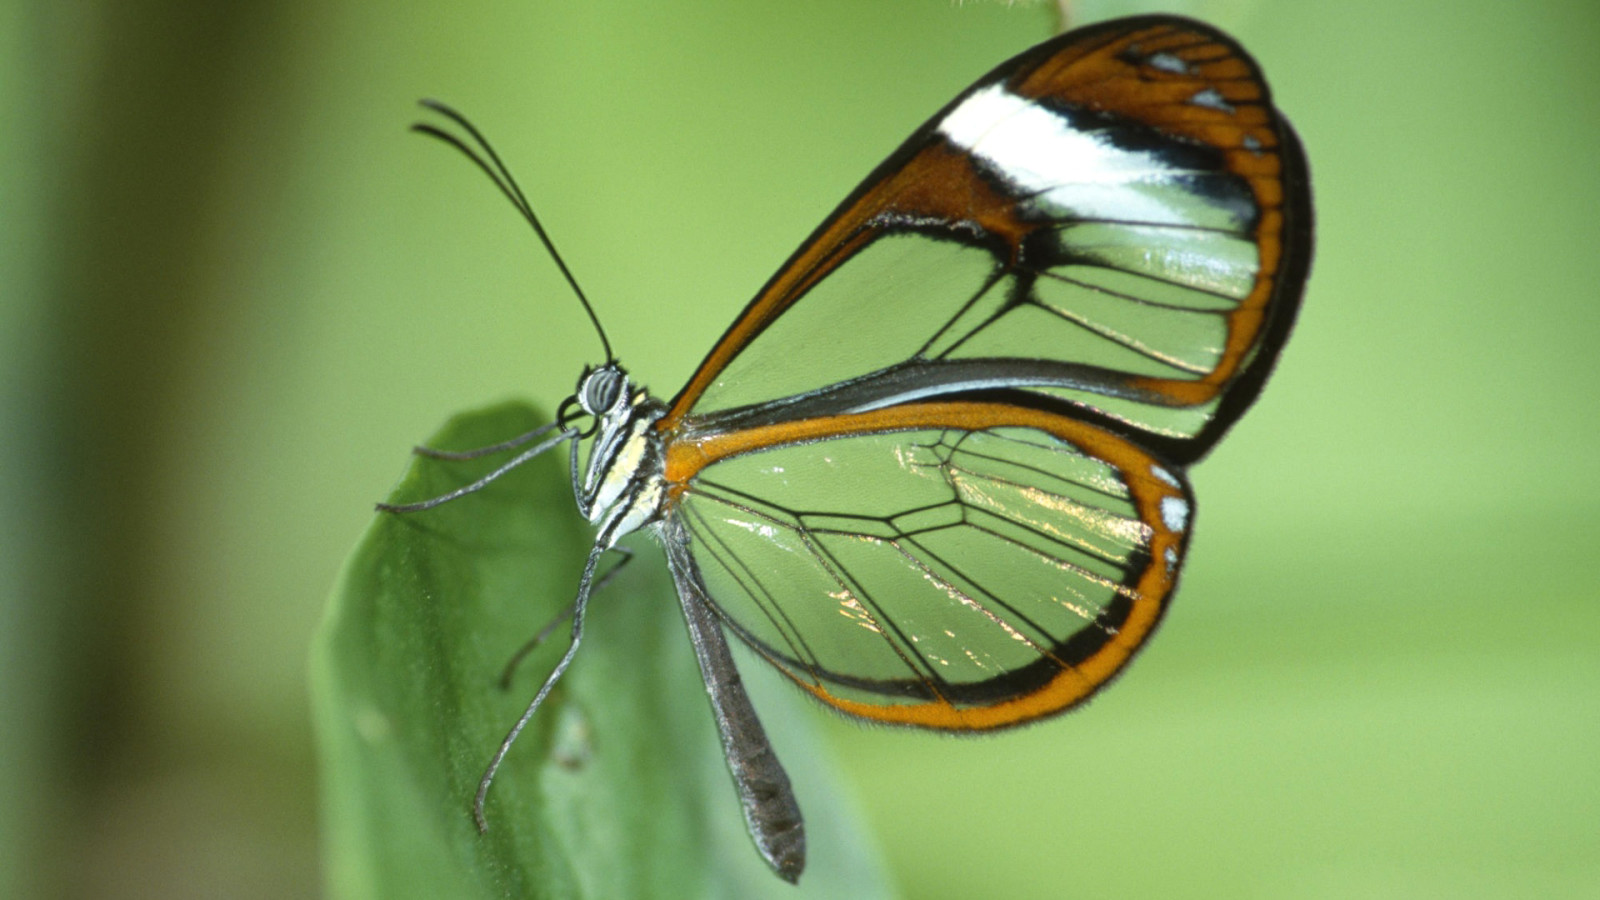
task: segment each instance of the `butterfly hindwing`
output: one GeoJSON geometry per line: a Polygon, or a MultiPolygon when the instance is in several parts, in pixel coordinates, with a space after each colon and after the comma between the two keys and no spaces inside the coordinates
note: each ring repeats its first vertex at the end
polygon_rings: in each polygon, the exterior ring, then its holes
{"type": "Polygon", "coordinates": [[[950,730],[995,729],[1031,720],[1080,703],[1113,676],[1152,633],[1176,584],[1194,504],[1181,473],[1110,431],[1048,410],[1019,404],[962,401],[913,403],[875,412],[802,420],[673,445],[666,471],[676,493],[665,542],[688,550],[699,586],[732,631],[811,694],[846,713],[879,721],[950,730]]]}

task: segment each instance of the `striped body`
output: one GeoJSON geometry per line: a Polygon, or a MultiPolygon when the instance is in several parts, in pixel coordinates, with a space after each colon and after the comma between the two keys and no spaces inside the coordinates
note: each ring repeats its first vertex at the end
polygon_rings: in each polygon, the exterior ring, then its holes
{"type": "Polygon", "coordinates": [[[586,374],[577,394],[586,412],[598,418],[598,427],[585,476],[580,486],[576,477],[576,454],[574,458],[574,490],[580,512],[598,528],[597,544],[609,549],[622,537],[656,520],[661,513],[665,496],[662,443],[655,426],[665,409],[644,390],[631,390],[625,374],[613,364],[586,374]],[[588,398],[596,392],[588,389],[594,380],[613,376],[621,380],[611,408],[590,408],[588,398]]]}

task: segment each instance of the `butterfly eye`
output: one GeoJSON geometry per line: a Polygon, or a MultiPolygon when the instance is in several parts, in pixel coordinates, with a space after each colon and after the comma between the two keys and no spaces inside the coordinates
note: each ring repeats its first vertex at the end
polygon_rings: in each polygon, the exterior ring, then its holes
{"type": "Polygon", "coordinates": [[[585,378],[579,392],[579,400],[585,411],[591,415],[600,415],[611,409],[616,403],[621,394],[626,378],[621,371],[610,366],[596,370],[585,378]]]}

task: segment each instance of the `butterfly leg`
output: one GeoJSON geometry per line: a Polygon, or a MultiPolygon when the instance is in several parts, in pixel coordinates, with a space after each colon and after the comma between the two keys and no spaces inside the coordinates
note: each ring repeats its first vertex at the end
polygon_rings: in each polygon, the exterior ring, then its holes
{"type": "MultiPolygon", "coordinates": [[[[504,667],[498,684],[502,690],[509,690],[516,670],[529,654],[544,642],[562,622],[572,615],[576,601],[565,606],[529,640],[516,651],[504,667]]],[[[591,592],[599,592],[636,556],[632,550],[619,546],[609,548],[620,554],[620,558],[612,568],[599,578],[591,588],[591,592]]]]}
{"type": "Polygon", "coordinates": [[[522,715],[503,740],[483,774],[473,802],[473,816],[480,833],[487,833],[488,825],[484,812],[487,795],[495,775],[514,742],[569,666],[580,644],[585,611],[592,588],[595,571],[600,557],[607,550],[602,542],[597,542],[588,556],[572,611],[571,641],[567,650],[545,681],[522,715]]]}
{"type": "Polygon", "coordinates": [[[487,446],[463,451],[449,451],[418,445],[413,448],[413,454],[444,460],[468,460],[516,448],[540,437],[559,426],[557,422],[551,422],[523,434],[502,442],[487,446]]]}
{"type": "Polygon", "coordinates": [[[434,498],[409,504],[399,504],[377,503],[376,508],[381,511],[400,513],[415,512],[433,508],[470,493],[476,492],[513,469],[551,449],[563,442],[576,437],[576,431],[566,430],[521,453],[506,463],[476,481],[434,498]]]}

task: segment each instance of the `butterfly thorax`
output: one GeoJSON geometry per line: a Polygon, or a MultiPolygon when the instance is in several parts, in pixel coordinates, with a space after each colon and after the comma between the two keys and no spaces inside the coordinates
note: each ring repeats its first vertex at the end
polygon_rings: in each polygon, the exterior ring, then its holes
{"type": "Polygon", "coordinates": [[[580,512],[599,529],[598,541],[608,548],[619,538],[658,519],[665,494],[663,460],[660,437],[654,425],[665,413],[665,407],[643,388],[631,385],[625,373],[613,362],[584,374],[575,397],[580,407],[595,419],[595,429],[586,472],[581,485],[574,479],[574,489],[580,512]]]}

